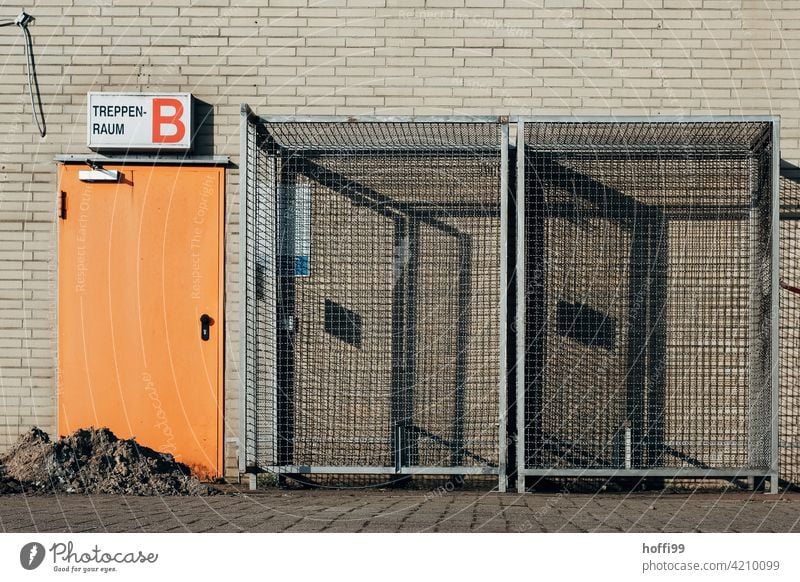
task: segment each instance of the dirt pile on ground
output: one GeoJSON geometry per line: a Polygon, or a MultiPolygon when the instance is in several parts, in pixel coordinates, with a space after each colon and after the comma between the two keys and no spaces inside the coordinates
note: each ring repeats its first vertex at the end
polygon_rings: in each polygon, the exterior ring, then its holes
{"type": "Polygon", "coordinates": [[[4,474],[2,465],[0,468],[0,495],[4,494],[19,493],[23,491],[22,485],[15,479],[4,474]]]}
{"type": "Polygon", "coordinates": [[[119,439],[108,429],[83,429],[53,442],[46,433],[36,427],[21,435],[5,458],[0,458],[0,492],[12,493],[19,489],[26,491],[123,494],[132,495],[210,495],[218,491],[199,482],[185,465],[176,462],[171,455],[158,452],[138,444],[134,439],[119,439]]]}

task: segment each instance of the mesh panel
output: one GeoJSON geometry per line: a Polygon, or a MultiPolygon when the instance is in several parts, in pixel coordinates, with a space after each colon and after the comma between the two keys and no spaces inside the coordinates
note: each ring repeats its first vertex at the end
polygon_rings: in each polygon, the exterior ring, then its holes
{"type": "Polygon", "coordinates": [[[780,277],[785,289],[781,289],[780,304],[780,416],[779,421],[781,478],[796,486],[800,485],[800,425],[797,421],[798,408],[800,404],[800,368],[797,363],[800,358],[800,288],[800,225],[800,169],[789,169],[780,179],[780,277]]]}
{"type": "Polygon", "coordinates": [[[277,170],[275,160],[267,155],[264,145],[266,135],[258,124],[247,122],[244,128],[245,163],[240,177],[243,203],[243,225],[245,242],[243,252],[245,261],[242,306],[245,311],[244,380],[245,404],[243,408],[244,467],[260,467],[275,460],[279,443],[276,430],[278,413],[276,383],[277,364],[276,311],[277,284],[276,280],[277,216],[277,202],[275,196],[277,185],[277,170]],[[248,241],[260,241],[257,245],[248,241]]]}
{"type": "Polygon", "coordinates": [[[247,372],[248,423],[255,427],[252,466],[305,466],[317,469],[359,467],[495,468],[499,465],[500,209],[501,135],[498,123],[372,122],[252,122],[248,126],[248,200],[247,235],[247,372]],[[260,258],[271,254],[276,257],[259,277],[260,258]]]}
{"type": "Polygon", "coordinates": [[[573,123],[543,122],[525,124],[525,311],[526,337],[524,467],[549,469],[658,468],[770,468],[770,410],[769,368],[771,127],[768,123],[573,123]]]}
{"type": "MultiPolygon", "coordinates": [[[[276,147],[308,153],[315,151],[334,151],[340,154],[344,149],[352,154],[361,151],[371,150],[374,156],[377,150],[404,150],[418,155],[426,150],[441,150],[450,149],[471,150],[488,149],[499,157],[499,125],[495,123],[477,123],[393,122],[342,122],[336,123],[287,121],[268,124],[270,137],[276,147]]],[[[373,164],[380,158],[372,158],[373,164]]]]}
{"type": "Polygon", "coordinates": [[[533,145],[540,151],[554,150],[577,151],[590,151],[596,154],[605,151],[613,151],[617,157],[624,157],[618,148],[630,155],[641,153],[659,156],[668,153],[679,153],[681,158],[718,154],[726,152],[749,154],[760,148],[769,137],[769,124],[762,122],[665,122],[651,123],[618,121],[614,122],[556,122],[527,124],[526,143],[533,145]]]}

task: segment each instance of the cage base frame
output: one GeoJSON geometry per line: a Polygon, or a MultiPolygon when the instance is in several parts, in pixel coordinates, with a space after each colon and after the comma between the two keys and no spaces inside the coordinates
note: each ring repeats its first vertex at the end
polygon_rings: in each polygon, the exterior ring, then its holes
{"type": "Polygon", "coordinates": [[[499,468],[486,466],[476,467],[446,467],[424,466],[406,466],[397,468],[393,466],[329,466],[307,465],[273,465],[260,467],[261,471],[282,475],[297,474],[303,475],[314,474],[347,475],[434,475],[499,475],[499,468]]]}
{"type": "Polygon", "coordinates": [[[546,468],[526,469],[518,475],[517,488],[519,492],[526,492],[525,479],[529,477],[552,478],[631,478],[686,479],[699,479],[703,480],[714,479],[726,480],[747,479],[750,490],[758,479],[769,480],[769,486],[764,488],[766,494],[777,494],[779,490],[779,474],[762,469],[711,468],[704,469],[690,467],[669,469],[665,468],[633,469],[596,468],[592,469],[560,468],[546,468]]]}

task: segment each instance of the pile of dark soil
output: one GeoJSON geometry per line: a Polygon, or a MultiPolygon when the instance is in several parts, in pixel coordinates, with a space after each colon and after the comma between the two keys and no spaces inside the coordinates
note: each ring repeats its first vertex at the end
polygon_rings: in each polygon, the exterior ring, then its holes
{"type": "Polygon", "coordinates": [[[83,429],[53,442],[46,433],[36,427],[20,436],[7,455],[0,459],[0,494],[24,491],[142,495],[212,495],[218,491],[199,482],[185,465],[176,462],[171,455],[158,452],[140,445],[133,439],[119,439],[108,429],[83,429]]]}

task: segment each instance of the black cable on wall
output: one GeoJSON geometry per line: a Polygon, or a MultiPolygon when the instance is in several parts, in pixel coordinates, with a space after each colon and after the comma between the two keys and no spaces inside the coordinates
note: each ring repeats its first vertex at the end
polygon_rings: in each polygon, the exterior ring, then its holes
{"type": "Polygon", "coordinates": [[[28,24],[34,20],[32,16],[23,11],[13,20],[0,21],[0,27],[7,26],[16,25],[21,28],[25,41],[24,45],[25,49],[28,86],[32,110],[32,115],[41,137],[45,137],[46,133],[46,124],[36,70],[35,60],[33,50],[33,46],[32,37],[28,28],[28,24]]]}

